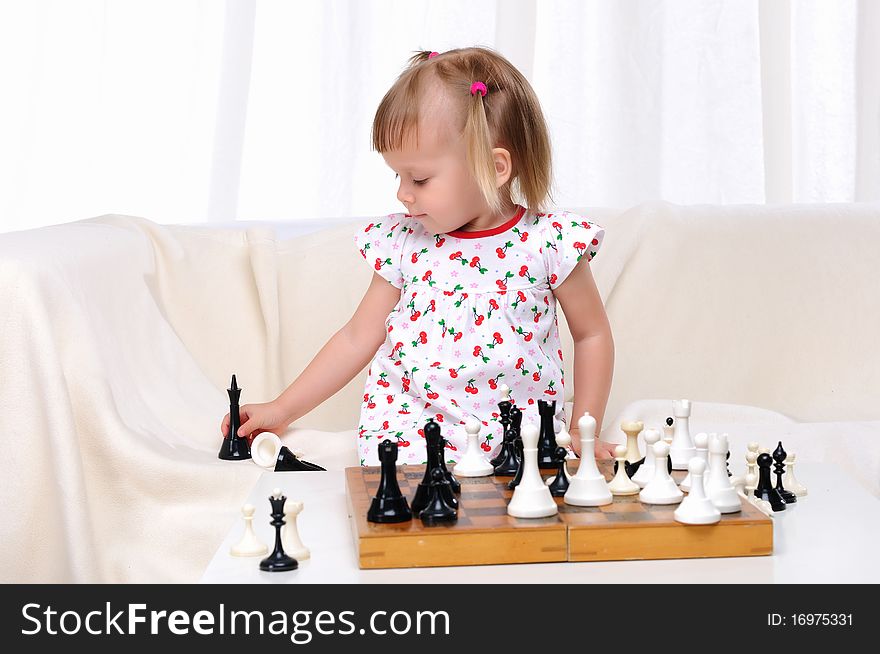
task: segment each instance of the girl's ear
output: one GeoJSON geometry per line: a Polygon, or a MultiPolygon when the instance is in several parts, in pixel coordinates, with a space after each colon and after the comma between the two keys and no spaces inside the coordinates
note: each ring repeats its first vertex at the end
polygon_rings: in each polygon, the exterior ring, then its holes
{"type": "Polygon", "coordinates": [[[494,148],[492,151],[494,164],[496,173],[496,188],[500,188],[506,184],[512,175],[512,161],[509,151],[503,148],[494,148]]]}

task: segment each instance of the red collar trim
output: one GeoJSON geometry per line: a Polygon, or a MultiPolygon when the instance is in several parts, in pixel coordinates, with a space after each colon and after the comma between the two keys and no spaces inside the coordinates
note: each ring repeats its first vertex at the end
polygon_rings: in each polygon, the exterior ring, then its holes
{"type": "Polygon", "coordinates": [[[486,237],[496,235],[507,231],[517,225],[525,212],[525,208],[520,205],[517,213],[508,221],[494,228],[483,230],[470,231],[454,230],[446,234],[451,237],[468,239],[486,237]]]}

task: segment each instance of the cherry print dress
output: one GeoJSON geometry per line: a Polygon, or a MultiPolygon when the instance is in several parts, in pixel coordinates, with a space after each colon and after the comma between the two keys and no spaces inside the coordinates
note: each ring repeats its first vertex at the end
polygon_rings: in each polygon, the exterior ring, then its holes
{"type": "Polygon", "coordinates": [[[523,422],[539,422],[537,399],[556,400],[557,418],[564,422],[564,379],[554,292],[583,257],[590,262],[602,244],[604,228],[572,212],[534,213],[520,207],[513,219],[491,230],[433,234],[409,214],[395,213],[359,228],[354,242],[372,269],[401,291],[399,302],[385,321],[387,337],[371,361],[365,387],[358,431],[360,465],[379,465],[376,446],[386,438],[399,443],[398,463],[420,464],[426,461],[423,426],[430,417],[440,424],[447,446],[447,461],[458,461],[466,446],[465,420],[473,415],[483,424],[479,436],[482,449],[494,457],[504,435],[498,411],[503,383],[512,389],[510,398],[523,412],[523,422]]]}

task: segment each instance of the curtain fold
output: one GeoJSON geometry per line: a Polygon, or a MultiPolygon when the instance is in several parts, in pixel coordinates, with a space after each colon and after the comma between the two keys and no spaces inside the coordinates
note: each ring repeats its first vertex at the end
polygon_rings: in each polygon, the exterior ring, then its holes
{"type": "Polygon", "coordinates": [[[624,207],[659,199],[682,204],[880,202],[880,3],[864,0],[623,0],[615,3],[598,0],[226,0],[222,3],[191,0],[37,0],[0,3],[0,231],[23,229],[110,213],[127,213],[166,223],[227,222],[234,220],[319,220],[327,217],[382,214],[398,209],[392,172],[370,147],[370,127],[376,106],[413,50],[485,45],[504,53],[534,83],[551,130],[554,154],[553,199],[558,205],[624,207]]]}

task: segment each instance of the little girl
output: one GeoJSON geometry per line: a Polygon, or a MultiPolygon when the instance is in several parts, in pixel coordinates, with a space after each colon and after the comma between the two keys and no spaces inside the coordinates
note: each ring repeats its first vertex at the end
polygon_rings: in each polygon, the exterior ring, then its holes
{"type": "MultiPolygon", "coordinates": [[[[241,435],[280,431],[342,388],[370,360],[358,431],[358,448],[361,465],[378,465],[377,446],[386,437],[399,443],[398,463],[425,463],[423,427],[428,418],[440,422],[449,460],[458,460],[466,445],[465,421],[472,416],[482,421],[481,446],[494,455],[503,437],[498,408],[504,384],[510,389],[510,398],[523,412],[523,422],[539,422],[537,399],[556,401],[557,419],[564,422],[563,362],[556,317],[557,300],[562,304],[575,343],[572,445],[579,452],[577,418],[587,411],[597,420],[596,455],[606,459],[614,446],[597,440],[611,385],[614,351],[610,327],[588,264],[600,249],[604,228],[571,212],[542,213],[549,192],[551,173],[550,141],[539,103],[528,81],[505,58],[486,48],[474,48],[417,53],[382,100],[373,122],[373,145],[399,179],[398,198],[408,211],[375,220],[357,230],[355,244],[374,271],[372,282],[352,319],[324,347],[295,382],[271,403],[241,406],[241,435]]],[[[226,433],[228,414],[220,431],[226,433]]]]}

